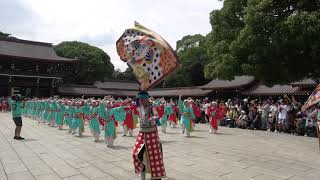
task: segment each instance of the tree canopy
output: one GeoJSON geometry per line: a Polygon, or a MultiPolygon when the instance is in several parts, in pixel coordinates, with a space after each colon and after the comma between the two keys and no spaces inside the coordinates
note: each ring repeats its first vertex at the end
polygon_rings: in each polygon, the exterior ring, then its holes
{"type": "Polygon", "coordinates": [[[112,77],[115,80],[123,80],[134,81],[135,79],[132,69],[130,69],[129,67],[123,72],[121,72],[120,69],[116,69],[113,74],[112,77]]]}
{"type": "Polygon", "coordinates": [[[268,85],[279,83],[286,83],[306,78],[310,78],[319,80],[320,74],[319,66],[320,62],[320,1],[316,0],[225,0],[222,10],[213,10],[210,15],[210,22],[213,30],[206,36],[209,61],[204,70],[205,77],[209,79],[217,78],[226,79],[231,79],[237,75],[252,75],[268,85]]]}
{"type": "Polygon", "coordinates": [[[3,37],[6,38],[10,36],[11,35],[0,31],[0,37],[3,38],[3,37]]]}
{"type": "Polygon", "coordinates": [[[190,86],[202,85],[206,82],[203,71],[205,65],[208,58],[207,55],[205,45],[205,37],[199,34],[194,35],[189,35],[182,38],[181,40],[177,41],[176,51],[179,58],[183,66],[178,70],[165,79],[165,87],[190,86]]]}
{"type": "Polygon", "coordinates": [[[114,66],[110,61],[110,57],[103,50],[85,43],[74,41],[67,41],[59,43],[55,48],[57,55],[68,58],[79,59],[80,61],[79,63],[75,64],[70,72],[66,72],[67,74],[65,80],[67,83],[86,84],[92,84],[96,81],[102,81],[106,78],[111,78],[114,71],[114,66]]]}

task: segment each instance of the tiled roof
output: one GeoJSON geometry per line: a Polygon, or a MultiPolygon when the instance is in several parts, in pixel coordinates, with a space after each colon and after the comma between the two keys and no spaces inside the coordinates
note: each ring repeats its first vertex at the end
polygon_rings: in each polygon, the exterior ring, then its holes
{"type": "Polygon", "coordinates": [[[184,87],[182,88],[162,88],[151,90],[149,92],[150,95],[156,97],[166,97],[170,96],[172,97],[176,97],[180,95],[187,96],[206,96],[209,92],[210,94],[211,90],[202,90],[201,88],[197,87],[184,87]]]}
{"type": "Polygon", "coordinates": [[[83,95],[92,96],[104,96],[109,95],[123,97],[133,97],[137,95],[138,93],[138,91],[123,90],[115,90],[109,89],[111,90],[101,89],[94,86],[87,87],[85,86],[65,86],[63,87],[59,87],[58,89],[58,93],[62,95],[72,95],[79,96],[83,95]]]}
{"type": "Polygon", "coordinates": [[[228,81],[230,80],[221,80],[217,79],[213,80],[207,84],[200,87],[203,89],[222,89],[239,88],[248,85],[254,82],[255,78],[252,76],[237,76],[233,79],[235,80],[228,81]]]}
{"type": "Polygon", "coordinates": [[[268,87],[264,85],[258,85],[247,91],[243,92],[243,94],[250,95],[274,95],[291,94],[297,94],[299,93],[299,89],[298,87],[294,87],[287,85],[275,85],[271,87],[268,87]]]}
{"type": "Polygon", "coordinates": [[[139,84],[135,82],[118,81],[107,81],[105,82],[95,82],[94,85],[99,88],[104,89],[111,89],[128,90],[139,90],[139,84]]]}
{"type": "Polygon", "coordinates": [[[17,57],[18,58],[33,59],[50,61],[65,62],[74,62],[75,59],[70,59],[57,56],[57,55],[51,43],[46,43],[31,41],[16,39],[4,38],[0,38],[0,55],[5,56],[17,57]]]}
{"type": "Polygon", "coordinates": [[[291,83],[289,83],[293,86],[317,86],[317,85],[316,81],[315,81],[311,79],[305,79],[303,80],[291,83]]]}

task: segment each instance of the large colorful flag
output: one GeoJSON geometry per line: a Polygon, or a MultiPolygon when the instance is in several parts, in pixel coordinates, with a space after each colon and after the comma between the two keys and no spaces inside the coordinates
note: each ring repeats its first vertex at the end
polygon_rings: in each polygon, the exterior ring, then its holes
{"type": "Polygon", "coordinates": [[[117,50],[121,60],[127,62],[128,66],[132,69],[135,76],[140,85],[140,90],[147,90],[153,87],[162,81],[165,77],[171,73],[176,69],[180,67],[180,62],[175,52],[165,40],[160,36],[153,31],[148,29],[136,22],[133,28],[125,30],[124,34],[120,37],[116,44],[117,50]]]}
{"type": "Polygon", "coordinates": [[[302,109],[304,111],[313,105],[314,105],[320,102],[320,84],[319,84],[312,93],[307,100],[303,106],[302,109]]]}

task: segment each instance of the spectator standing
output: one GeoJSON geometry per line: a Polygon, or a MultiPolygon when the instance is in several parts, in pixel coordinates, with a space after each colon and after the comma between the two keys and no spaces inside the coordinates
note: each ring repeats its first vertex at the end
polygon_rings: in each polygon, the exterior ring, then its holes
{"type": "Polygon", "coordinates": [[[268,101],[266,100],[264,100],[262,105],[261,108],[262,112],[261,113],[261,128],[262,130],[266,130],[267,129],[267,125],[270,111],[270,105],[268,101]]]}
{"type": "MultiPolygon", "coordinates": [[[[278,107],[278,112],[279,110],[277,123],[278,131],[282,133],[286,130],[286,126],[287,114],[289,109],[287,105],[284,100],[281,99],[280,101],[280,105],[278,107]]],[[[276,131],[277,133],[277,130],[276,131]]]]}
{"type": "Polygon", "coordinates": [[[10,102],[12,114],[13,120],[16,126],[15,130],[15,134],[14,139],[19,140],[23,140],[24,138],[20,136],[22,127],[22,124],[21,111],[24,106],[24,104],[20,95],[14,95],[11,100],[10,102]]]}

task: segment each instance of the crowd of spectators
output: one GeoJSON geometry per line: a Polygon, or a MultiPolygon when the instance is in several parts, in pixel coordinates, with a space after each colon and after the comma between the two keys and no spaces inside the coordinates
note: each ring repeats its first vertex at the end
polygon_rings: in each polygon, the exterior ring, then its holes
{"type": "MultiPolygon", "coordinates": [[[[320,106],[317,105],[305,111],[301,110],[303,103],[296,101],[294,97],[283,96],[285,97],[274,100],[271,98],[260,100],[252,99],[254,100],[249,100],[249,98],[241,99],[228,99],[226,102],[217,100],[220,109],[225,113],[219,123],[220,126],[227,126],[230,128],[238,128],[254,130],[260,130],[278,133],[290,133],[294,135],[317,137],[317,132],[316,127],[317,127],[318,109],[320,112],[320,106]]],[[[209,105],[210,107],[210,101],[206,98],[199,104],[202,114],[196,121],[200,123],[208,123],[209,119],[206,110],[209,105]]]]}

